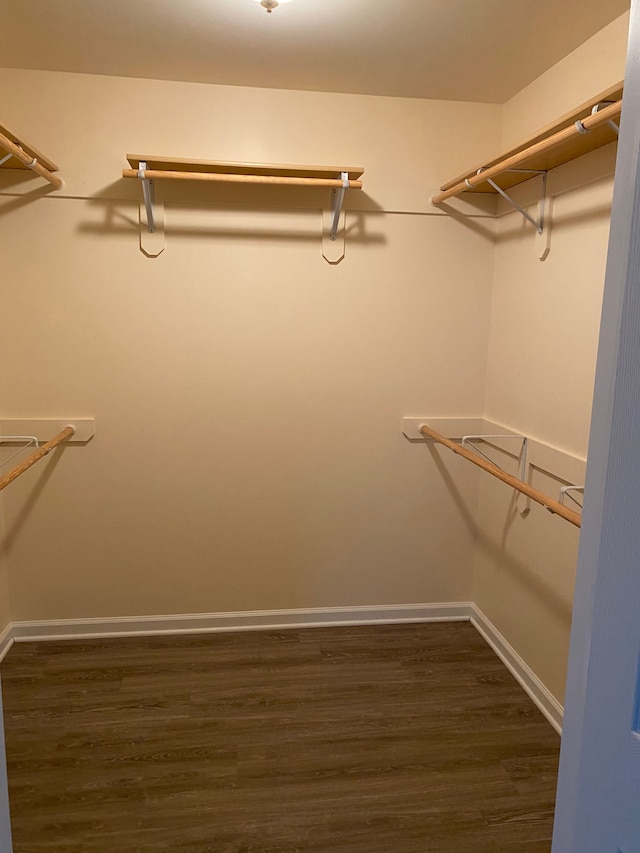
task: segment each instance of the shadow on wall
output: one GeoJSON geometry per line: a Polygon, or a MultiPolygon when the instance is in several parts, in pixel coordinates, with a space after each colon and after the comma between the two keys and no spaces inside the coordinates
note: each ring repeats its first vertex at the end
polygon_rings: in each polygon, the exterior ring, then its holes
{"type": "MultiPolygon", "coordinates": [[[[47,197],[51,193],[59,192],[52,185],[45,183],[39,183],[39,185],[28,191],[17,195],[0,196],[0,217],[15,210],[17,210],[38,200],[47,197]]],[[[11,181],[11,184],[23,185],[29,181],[33,181],[34,177],[31,172],[20,172],[20,170],[12,170],[11,174],[16,173],[16,179],[11,181]]],[[[2,183],[0,190],[5,190],[8,185],[4,175],[2,175],[2,183]]]]}
{"type": "Polygon", "coordinates": [[[461,492],[456,485],[447,467],[443,461],[438,450],[433,442],[424,442],[425,449],[428,451],[449,492],[453,502],[460,514],[465,525],[475,541],[477,541],[480,535],[480,531],[475,519],[475,514],[467,505],[461,492]]]}
{"type": "Polygon", "coordinates": [[[507,539],[516,522],[521,519],[521,514],[516,505],[516,495],[512,494],[506,516],[500,543],[483,533],[478,537],[478,545],[489,558],[506,573],[514,577],[531,596],[541,602],[556,616],[570,626],[572,614],[572,602],[546,582],[535,569],[535,565],[518,560],[509,552],[507,539]]]}
{"type": "MultiPolygon", "coordinates": [[[[227,184],[200,186],[196,183],[183,184],[179,181],[155,181],[156,201],[186,214],[201,211],[290,216],[298,212],[302,215],[316,214],[331,207],[331,191],[325,188],[254,186],[227,184]]],[[[52,198],[82,200],[104,211],[103,222],[88,222],[78,228],[79,232],[99,234],[129,233],[139,228],[138,218],[129,214],[129,205],[142,203],[142,193],[137,181],[121,179],[106,186],[91,197],[65,195],[64,185],[60,191],[47,184],[25,191],[23,186],[34,179],[32,172],[17,170],[2,170],[0,177],[0,216],[48,196],[52,198]]],[[[366,216],[393,214],[450,218],[459,225],[491,242],[496,242],[495,218],[481,206],[477,213],[461,211],[446,203],[425,211],[384,210],[372,196],[358,190],[352,190],[345,200],[348,241],[361,245],[386,244],[387,240],[383,232],[367,232],[366,216]],[[350,198],[352,203],[357,199],[357,209],[350,208],[350,198]]],[[[169,223],[167,232],[181,237],[244,238],[291,241],[317,241],[320,229],[314,227],[306,230],[302,227],[293,232],[290,227],[264,229],[238,227],[236,222],[227,228],[173,224],[169,223]]],[[[475,201],[464,198],[467,207],[475,201]]]]}
{"type": "MultiPolygon", "coordinates": [[[[611,203],[585,209],[581,212],[563,216],[551,211],[550,217],[552,234],[564,228],[571,228],[593,222],[609,222],[611,215],[611,203]]],[[[535,230],[524,218],[518,217],[511,226],[502,230],[496,241],[501,243],[521,239],[524,233],[531,233],[532,240],[535,236],[535,230]]],[[[511,215],[510,212],[504,215],[511,215]]]]}
{"type": "MultiPolygon", "coordinates": [[[[237,219],[226,228],[218,225],[165,223],[166,232],[173,237],[194,238],[218,238],[243,240],[248,238],[267,241],[280,240],[287,242],[317,242],[321,239],[320,208],[299,210],[288,208],[243,207],[209,204],[204,211],[203,206],[181,203],[170,206],[175,213],[179,209],[189,214],[197,211],[201,213],[247,213],[287,217],[298,212],[309,220],[294,232],[284,222],[281,228],[274,227],[258,228],[250,225],[245,228],[239,227],[237,219]]],[[[122,202],[110,199],[94,200],[89,203],[104,210],[103,222],[85,222],[80,224],[77,230],[82,233],[99,234],[130,234],[139,230],[137,211],[132,215],[131,202],[122,202]]],[[[346,239],[349,243],[361,245],[386,244],[388,239],[383,232],[372,233],[367,230],[365,212],[347,211],[346,239]]]]}
{"type": "Polygon", "coordinates": [[[14,543],[31,512],[46,487],[66,448],[59,447],[52,451],[46,461],[37,463],[39,467],[39,476],[12,523],[6,528],[4,537],[0,541],[0,551],[4,556],[8,556],[14,543]]]}
{"type": "MultiPolygon", "coordinates": [[[[497,234],[495,226],[496,220],[494,216],[490,216],[490,224],[488,227],[482,223],[487,219],[487,212],[480,209],[477,215],[470,214],[467,212],[460,211],[446,202],[444,202],[433,208],[435,212],[437,210],[443,213],[468,230],[486,239],[492,243],[497,243],[497,234]]],[[[465,202],[469,203],[469,201],[465,196],[465,202]]]]}
{"type": "Polygon", "coordinates": [[[507,538],[509,533],[520,516],[516,506],[516,495],[512,495],[505,517],[505,522],[500,542],[492,538],[477,525],[475,518],[475,513],[468,505],[453,479],[435,446],[428,446],[428,450],[465,524],[479,547],[490,560],[504,572],[518,580],[531,596],[540,601],[556,615],[569,624],[572,613],[572,605],[555,590],[535,571],[535,567],[519,559],[508,550],[507,538]]]}

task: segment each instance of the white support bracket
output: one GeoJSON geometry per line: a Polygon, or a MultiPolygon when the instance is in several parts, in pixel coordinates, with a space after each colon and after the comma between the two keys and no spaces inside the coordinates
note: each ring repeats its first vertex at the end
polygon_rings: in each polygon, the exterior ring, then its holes
{"type": "MultiPolygon", "coordinates": [[[[547,195],[547,171],[543,170],[523,169],[509,169],[505,172],[532,174],[532,176],[540,175],[542,180],[542,191],[539,206],[538,220],[536,219],[492,179],[487,178],[487,183],[515,209],[536,229],[537,236],[536,241],[537,252],[539,260],[544,261],[550,252],[550,246],[549,209],[547,195]]],[[[479,174],[483,170],[477,170],[479,174]]]]}
{"type": "Polygon", "coordinates": [[[462,437],[461,445],[475,452],[487,460],[498,467],[496,463],[476,445],[470,442],[477,441],[483,441],[490,442],[493,440],[511,440],[515,439],[521,441],[521,448],[519,456],[519,463],[518,478],[523,481],[526,481],[527,461],[527,453],[528,441],[527,437],[521,435],[507,434],[497,434],[495,435],[481,434],[475,435],[466,435],[462,437]]]}
{"type": "Polygon", "coordinates": [[[1,159],[0,160],[0,166],[7,162],[12,158],[13,154],[9,153],[1,159]]]}
{"type": "Polygon", "coordinates": [[[512,172],[526,172],[535,175],[537,174],[542,176],[543,186],[543,190],[538,221],[533,217],[503,189],[496,184],[491,178],[486,181],[510,204],[528,221],[535,227],[538,234],[543,234],[545,223],[544,219],[546,196],[546,184],[547,172],[539,170],[506,170],[512,172]]]}
{"type": "Polygon", "coordinates": [[[331,189],[331,210],[323,212],[323,256],[330,263],[334,264],[338,263],[343,259],[345,251],[345,232],[346,218],[343,208],[345,191],[350,187],[349,172],[341,172],[342,187],[331,189]]]}
{"type": "Polygon", "coordinates": [[[156,202],[155,197],[154,180],[146,178],[146,171],[147,165],[146,161],[140,161],[137,174],[142,183],[143,195],[143,202],[140,206],[139,214],[140,232],[140,250],[149,257],[156,257],[162,253],[165,247],[164,226],[164,204],[156,202]]]}
{"type": "MultiPolygon", "coordinates": [[[[569,492],[574,491],[584,493],[585,486],[574,486],[571,485],[562,487],[559,492],[559,497],[558,499],[560,504],[565,504],[565,498],[569,492]]],[[[572,500],[576,500],[570,496],[569,496],[572,500]]],[[[580,505],[578,501],[574,501],[577,503],[580,505]]]]}
{"type": "MultiPolygon", "coordinates": [[[[593,115],[608,106],[614,103],[614,101],[605,101],[595,104],[590,113],[593,115]]],[[[614,131],[619,136],[619,125],[611,119],[607,123],[614,131]]],[[[590,132],[580,121],[576,122],[576,126],[581,133],[588,133],[590,132]]]]}
{"type": "Polygon", "coordinates": [[[332,221],[330,235],[330,241],[336,241],[338,228],[344,200],[345,191],[350,185],[348,172],[341,172],[341,179],[343,183],[341,188],[334,188],[332,191],[332,221]]]}
{"type": "MultiPolygon", "coordinates": [[[[466,435],[462,437],[461,445],[471,450],[495,466],[503,470],[500,466],[477,446],[473,441],[485,441],[491,443],[492,441],[517,440],[521,442],[520,451],[518,457],[519,464],[517,477],[523,482],[527,482],[527,465],[528,441],[527,437],[521,435],[507,434],[479,434],[475,435],[466,435]]],[[[529,509],[529,503],[526,497],[515,489],[516,505],[519,511],[525,516],[529,509]]]]}
{"type": "Polygon", "coordinates": [[[146,225],[148,233],[154,233],[156,229],[154,211],[154,199],[155,193],[153,180],[146,178],[146,171],[147,165],[146,161],[140,161],[138,171],[138,177],[141,181],[142,185],[144,202],[146,211],[146,225]]]}
{"type": "Polygon", "coordinates": [[[6,466],[16,457],[22,453],[25,449],[31,445],[34,445],[35,449],[38,449],[40,445],[37,437],[33,435],[2,435],[0,438],[0,444],[8,443],[13,445],[18,444],[22,445],[18,450],[14,452],[9,456],[3,459],[0,463],[0,469],[6,466]]]}

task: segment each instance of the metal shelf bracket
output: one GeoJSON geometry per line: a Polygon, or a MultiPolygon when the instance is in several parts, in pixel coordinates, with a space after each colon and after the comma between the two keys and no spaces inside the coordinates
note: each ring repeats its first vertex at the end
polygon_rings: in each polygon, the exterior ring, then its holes
{"type": "Polygon", "coordinates": [[[333,188],[331,201],[332,221],[330,233],[330,241],[336,241],[338,228],[344,200],[345,191],[350,185],[348,172],[341,172],[342,188],[333,188]]]}
{"type": "Polygon", "coordinates": [[[507,434],[492,435],[484,434],[479,434],[475,435],[467,435],[462,437],[461,444],[479,455],[483,457],[501,470],[505,470],[499,466],[476,445],[471,442],[482,440],[489,442],[492,440],[517,440],[521,442],[521,449],[519,455],[519,461],[518,478],[522,481],[526,481],[528,441],[527,437],[521,435],[507,434]]]}
{"type": "Polygon", "coordinates": [[[0,437],[0,443],[23,444],[24,446],[22,447],[0,463],[0,468],[5,466],[26,448],[33,444],[36,450],[40,445],[37,437],[32,435],[7,435],[0,437]]]}
{"type": "MultiPolygon", "coordinates": [[[[472,441],[477,440],[483,440],[490,443],[493,440],[503,441],[504,440],[515,440],[521,442],[520,449],[518,456],[518,472],[517,476],[520,481],[527,482],[528,448],[528,440],[527,436],[509,434],[505,435],[496,434],[498,435],[479,434],[477,435],[467,435],[462,437],[461,445],[471,450],[502,470],[501,466],[499,466],[472,441]]],[[[526,515],[529,510],[528,499],[516,490],[515,493],[516,507],[522,515],[526,515]]]]}
{"type": "Polygon", "coordinates": [[[143,193],[143,201],[140,205],[139,213],[140,231],[140,250],[149,257],[156,257],[162,253],[165,247],[164,226],[164,203],[156,203],[154,181],[146,177],[147,162],[142,160],[138,163],[137,176],[141,181],[143,193]]]}
{"type": "MultiPolygon", "coordinates": [[[[612,101],[603,101],[605,102],[600,102],[593,107],[591,113],[593,115],[597,113],[602,109],[616,102],[612,101]]],[[[609,120],[607,123],[614,131],[619,136],[619,125],[615,122],[613,120],[609,120]]],[[[576,122],[576,125],[580,131],[580,132],[587,133],[590,131],[584,127],[581,122],[576,122]]]]}
{"type": "Polygon", "coordinates": [[[138,171],[138,178],[142,181],[143,197],[146,210],[147,226],[148,233],[154,233],[156,229],[154,211],[154,203],[155,199],[154,184],[153,180],[146,178],[145,174],[147,166],[146,161],[140,161],[138,171]]]}
{"type": "MultiPolygon", "coordinates": [[[[547,172],[542,170],[520,169],[509,169],[505,172],[518,173],[525,173],[533,175],[540,175],[542,178],[542,194],[540,204],[538,221],[533,217],[501,187],[494,181],[489,178],[486,179],[488,184],[525,218],[528,222],[534,226],[538,234],[542,235],[544,231],[547,194],[547,172]]],[[[472,186],[466,178],[469,189],[472,186]]],[[[478,170],[478,175],[483,170],[478,170]]]]}
{"type": "Polygon", "coordinates": [[[348,171],[341,171],[339,176],[343,186],[331,188],[331,204],[330,209],[324,208],[322,212],[322,254],[325,260],[331,264],[341,263],[345,254],[345,224],[346,218],[343,206],[345,192],[351,185],[348,171]]]}
{"type": "MultiPolygon", "coordinates": [[[[573,486],[565,486],[560,488],[559,493],[559,503],[565,505],[565,498],[569,492],[575,491],[577,492],[584,493],[584,486],[573,486]]],[[[573,500],[576,500],[570,495],[568,496],[573,500]]]]}

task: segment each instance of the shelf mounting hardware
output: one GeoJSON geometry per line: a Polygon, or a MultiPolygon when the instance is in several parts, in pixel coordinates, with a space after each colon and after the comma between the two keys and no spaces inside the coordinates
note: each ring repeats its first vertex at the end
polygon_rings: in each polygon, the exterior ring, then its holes
{"type": "Polygon", "coordinates": [[[7,435],[0,437],[0,443],[23,444],[24,446],[20,448],[10,456],[0,463],[0,468],[4,467],[17,456],[21,454],[25,448],[33,444],[36,450],[40,447],[37,436],[27,435],[7,435]]]}
{"type": "MultiPolygon", "coordinates": [[[[603,101],[595,105],[592,109],[591,114],[593,115],[615,102],[609,101],[603,101]]],[[[619,136],[619,125],[612,120],[608,120],[607,123],[614,131],[619,136]]],[[[590,132],[586,128],[583,132],[590,132]]]]}
{"type": "MultiPolygon", "coordinates": [[[[523,482],[527,481],[528,445],[528,440],[526,436],[509,434],[483,435],[482,434],[462,436],[461,445],[471,450],[504,472],[502,467],[498,465],[473,442],[475,440],[483,440],[489,442],[493,440],[516,440],[521,442],[518,458],[519,464],[517,478],[523,482]]],[[[523,495],[516,491],[516,506],[522,515],[526,515],[528,511],[528,501],[524,500],[523,495]]]]}
{"type": "Polygon", "coordinates": [[[147,218],[147,229],[148,233],[154,233],[156,229],[154,211],[154,184],[153,180],[147,178],[145,174],[147,167],[147,161],[139,161],[138,176],[142,183],[143,195],[147,218]]]}
{"type": "MultiPolygon", "coordinates": [[[[546,202],[547,172],[543,170],[525,169],[507,169],[504,173],[527,173],[532,175],[540,175],[542,178],[542,194],[538,221],[533,217],[501,187],[491,178],[486,179],[487,183],[498,193],[528,221],[534,226],[538,234],[542,235],[544,231],[546,202]]],[[[467,178],[465,182],[471,190],[472,186],[467,178]]],[[[479,169],[477,174],[481,173],[483,169],[479,169]]]]}
{"type": "MultiPolygon", "coordinates": [[[[569,485],[560,488],[559,495],[559,503],[564,505],[566,496],[569,492],[574,491],[584,493],[585,486],[573,486],[569,485]]],[[[576,499],[571,498],[572,500],[576,499]]],[[[571,497],[571,495],[568,496],[571,497]]]]}
{"type": "Polygon", "coordinates": [[[139,201],[140,248],[148,257],[157,257],[164,249],[164,236],[165,224],[162,194],[155,194],[156,181],[172,180],[205,182],[215,184],[241,184],[248,187],[256,185],[323,188],[323,192],[333,191],[321,207],[322,225],[322,255],[329,263],[336,264],[344,258],[345,226],[344,194],[347,189],[362,189],[361,176],[365,170],[359,167],[273,164],[205,160],[126,154],[130,168],[122,169],[122,177],[139,180],[142,184],[144,198],[139,201]]]}
{"type": "MultiPolygon", "coordinates": [[[[603,109],[610,106],[616,102],[604,101],[594,105],[591,111],[592,116],[596,114],[603,109]]],[[[582,134],[586,134],[590,133],[590,129],[586,127],[582,121],[579,120],[575,122],[576,129],[582,134]]],[[[611,119],[606,122],[617,135],[619,135],[619,125],[611,119]]]]}
{"type": "Polygon", "coordinates": [[[519,456],[519,463],[518,478],[526,482],[528,441],[527,437],[521,435],[507,434],[494,435],[480,434],[475,435],[467,435],[462,437],[461,444],[484,458],[491,463],[502,470],[504,470],[498,465],[476,445],[471,442],[478,440],[490,442],[493,440],[511,440],[515,439],[521,442],[521,448],[519,456]]]}
{"type": "Polygon", "coordinates": [[[345,190],[350,187],[349,177],[349,173],[343,171],[340,176],[342,183],[342,187],[332,189],[332,221],[330,235],[330,241],[336,241],[339,222],[344,200],[345,190]]]}

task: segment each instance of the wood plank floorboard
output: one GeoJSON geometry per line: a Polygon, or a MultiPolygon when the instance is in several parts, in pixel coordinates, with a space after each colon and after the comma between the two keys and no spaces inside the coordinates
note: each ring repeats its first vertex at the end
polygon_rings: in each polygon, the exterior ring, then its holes
{"type": "Polygon", "coordinates": [[[16,853],[350,853],[549,853],[560,739],[473,627],[466,623],[355,627],[15,644],[1,667],[12,822],[16,853]]]}

